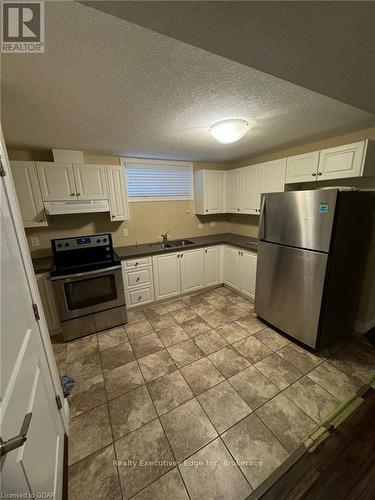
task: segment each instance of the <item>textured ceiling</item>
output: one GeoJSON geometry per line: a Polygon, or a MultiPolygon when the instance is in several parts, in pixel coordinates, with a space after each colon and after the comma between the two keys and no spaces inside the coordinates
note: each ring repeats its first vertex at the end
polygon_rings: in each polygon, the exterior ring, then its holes
{"type": "Polygon", "coordinates": [[[353,130],[373,124],[373,115],[195,47],[76,3],[66,2],[46,2],[46,52],[42,55],[2,55],[2,123],[9,148],[45,149],[53,147],[77,149],[93,152],[207,161],[226,161],[235,160],[282,145],[317,137],[332,135],[336,130],[353,130]],[[209,136],[208,128],[213,122],[230,117],[248,118],[254,128],[240,141],[232,145],[221,145],[209,136]]]}
{"type": "Polygon", "coordinates": [[[338,1],[213,1],[99,1],[81,2],[103,11],[215,53],[365,110],[375,113],[375,2],[338,1]]]}

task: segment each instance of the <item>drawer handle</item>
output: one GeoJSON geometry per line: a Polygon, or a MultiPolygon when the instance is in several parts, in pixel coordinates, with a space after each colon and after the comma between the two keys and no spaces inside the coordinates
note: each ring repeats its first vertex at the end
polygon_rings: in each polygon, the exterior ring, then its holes
{"type": "Polygon", "coordinates": [[[137,300],[140,301],[142,298],[140,295],[137,300]]]}
{"type": "Polygon", "coordinates": [[[140,279],[140,277],[137,277],[136,279],[137,283],[140,279]]]}
{"type": "Polygon", "coordinates": [[[136,268],[137,265],[138,266],[139,263],[137,262],[134,264],[136,268]]]}
{"type": "Polygon", "coordinates": [[[314,177],[317,175],[314,171],[312,174],[313,178],[314,177]]]}

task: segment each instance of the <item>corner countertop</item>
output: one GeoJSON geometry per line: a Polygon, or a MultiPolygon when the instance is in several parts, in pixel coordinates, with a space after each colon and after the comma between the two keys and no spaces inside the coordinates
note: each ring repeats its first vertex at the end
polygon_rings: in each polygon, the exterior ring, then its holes
{"type": "MultiPolygon", "coordinates": [[[[143,256],[149,256],[196,248],[199,248],[221,244],[226,244],[231,245],[254,252],[257,252],[258,239],[253,237],[245,236],[232,233],[222,233],[205,236],[197,237],[189,237],[183,238],[193,242],[194,243],[187,246],[171,248],[163,250],[156,247],[150,247],[149,243],[114,248],[121,260],[143,256]]],[[[52,265],[53,257],[33,258],[33,265],[36,273],[49,272],[52,265]]]]}

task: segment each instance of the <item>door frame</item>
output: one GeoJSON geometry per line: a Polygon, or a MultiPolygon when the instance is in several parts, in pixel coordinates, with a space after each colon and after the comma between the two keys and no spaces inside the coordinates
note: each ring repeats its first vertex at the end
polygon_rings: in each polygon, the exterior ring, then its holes
{"type": "Polygon", "coordinates": [[[33,302],[37,307],[40,319],[36,322],[45,354],[53,386],[56,396],[59,396],[62,406],[59,413],[66,434],[68,435],[69,425],[69,408],[67,400],[63,395],[58,371],[53,351],[48,328],[38,288],[35,274],[27,242],[12,176],[5,142],[1,124],[0,122],[0,158],[4,172],[1,175],[3,179],[5,188],[19,246],[30,294],[33,302]]]}

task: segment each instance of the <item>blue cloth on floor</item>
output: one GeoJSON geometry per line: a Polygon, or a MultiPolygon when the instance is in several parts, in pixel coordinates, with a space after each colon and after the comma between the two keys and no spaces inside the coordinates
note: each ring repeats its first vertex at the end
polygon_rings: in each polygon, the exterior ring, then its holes
{"type": "Polygon", "coordinates": [[[65,375],[61,377],[61,384],[63,391],[63,393],[65,397],[69,396],[74,389],[75,381],[74,379],[66,375],[65,375]]]}

